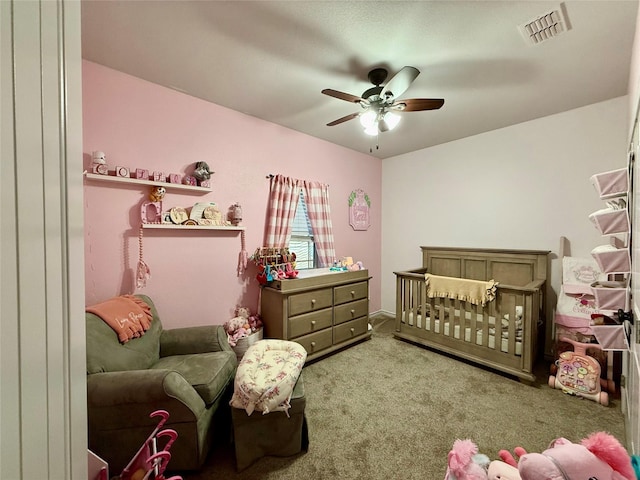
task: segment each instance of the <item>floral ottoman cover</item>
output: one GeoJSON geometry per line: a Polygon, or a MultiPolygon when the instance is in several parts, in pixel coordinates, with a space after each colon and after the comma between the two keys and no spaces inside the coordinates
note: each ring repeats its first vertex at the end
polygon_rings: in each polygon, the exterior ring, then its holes
{"type": "Polygon", "coordinates": [[[266,414],[273,411],[283,411],[288,414],[291,396],[307,356],[307,352],[300,344],[290,341],[274,339],[265,339],[257,342],[248,348],[238,366],[234,383],[234,391],[230,404],[234,408],[244,409],[249,416],[256,410],[266,414]]]}

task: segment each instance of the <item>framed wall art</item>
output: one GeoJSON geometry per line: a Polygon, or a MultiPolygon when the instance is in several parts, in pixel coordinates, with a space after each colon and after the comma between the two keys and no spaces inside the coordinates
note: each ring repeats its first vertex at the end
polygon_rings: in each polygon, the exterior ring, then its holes
{"type": "Polygon", "coordinates": [[[354,230],[368,230],[370,223],[370,200],[367,194],[361,189],[356,189],[350,194],[348,202],[349,206],[349,222],[354,230]]]}

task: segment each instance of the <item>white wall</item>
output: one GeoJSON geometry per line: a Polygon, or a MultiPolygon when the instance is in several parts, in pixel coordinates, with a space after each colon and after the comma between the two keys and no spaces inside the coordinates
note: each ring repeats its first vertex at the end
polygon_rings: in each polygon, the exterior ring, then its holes
{"type": "MultiPolygon", "coordinates": [[[[549,250],[558,255],[560,235],[570,239],[572,256],[590,256],[591,248],[608,242],[608,237],[602,237],[587,217],[590,213],[604,207],[589,179],[592,174],[627,166],[628,97],[624,96],[611,100],[388,159],[383,162],[383,212],[382,309],[395,313],[395,277],[392,272],[421,266],[421,246],[439,246],[549,250]]],[[[560,261],[552,256],[552,287],[557,295],[561,281],[560,261]]]]}

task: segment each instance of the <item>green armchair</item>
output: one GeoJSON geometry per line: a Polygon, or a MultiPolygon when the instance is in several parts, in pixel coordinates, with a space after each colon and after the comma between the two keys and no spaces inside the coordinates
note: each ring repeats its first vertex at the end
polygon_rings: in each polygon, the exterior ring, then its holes
{"type": "Polygon", "coordinates": [[[220,436],[229,435],[229,405],[237,363],[236,355],[228,343],[223,326],[192,327],[164,330],[154,304],[148,296],[136,295],[150,306],[153,317],[150,327],[143,336],[121,345],[114,330],[95,314],[86,312],[88,421],[89,449],[108,462],[110,472],[118,475],[152,432],[157,423],[157,418],[149,418],[152,412],[159,409],[166,410],[170,416],[164,427],[175,430],[179,436],[171,448],[170,470],[195,470],[201,467],[206,458],[212,440],[214,423],[221,428],[220,436]]]}

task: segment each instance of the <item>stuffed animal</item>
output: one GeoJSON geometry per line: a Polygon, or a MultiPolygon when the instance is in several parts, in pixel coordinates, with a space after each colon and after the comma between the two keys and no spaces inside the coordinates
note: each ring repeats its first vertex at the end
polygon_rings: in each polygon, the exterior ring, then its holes
{"type": "MultiPolygon", "coordinates": [[[[522,480],[518,468],[518,463],[515,457],[508,450],[500,450],[499,453],[501,460],[496,460],[491,462],[488,469],[488,480],[522,480]]],[[[517,457],[521,457],[527,453],[522,447],[515,447],[514,452],[517,457]]]]}
{"type": "Polygon", "coordinates": [[[236,310],[236,316],[225,322],[224,327],[227,333],[230,346],[236,346],[238,339],[247,336],[252,333],[249,319],[250,317],[250,310],[245,307],[238,307],[236,310]]]}
{"type": "Polygon", "coordinates": [[[157,186],[153,187],[150,193],[149,198],[152,202],[161,202],[164,197],[166,193],[166,188],[162,186],[157,186]]]}
{"type": "Polygon", "coordinates": [[[448,466],[444,480],[487,480],[487,471],[490,461],[486,455],[478,453],[477,445],[472,441],[468,439],[463,440],[457,439],[448,455],[448,466]]]}
{"type": "Polygon", "coordinates": [[[210,179],[212,173],[215,173],[210,170],[208,163],[201,161],[195,164],[195,169],[193,175],[196,178],[201,181],[210,179]]]}
{"type": "Polygon", "coordinates": [[[604,432],[596,432],[576,444],[564,438],[560,438],[553,441],[548,449],[540,453],[527,453],[521,456],[518,463],[518,471],[522,480],[563,480],[567,479],[584,480],[596,479],[601,480],[636,480],[630,457],[626,450],[614,436],[604,432]]]}
{"type": "Polygon", "coordinates": [[[496,460],[490,463],[488,468],[487,477],[488,480],[521,480],[521,477],[519,473],[518,468],[502,461],[496,460]]]}

